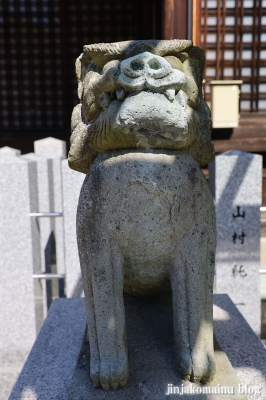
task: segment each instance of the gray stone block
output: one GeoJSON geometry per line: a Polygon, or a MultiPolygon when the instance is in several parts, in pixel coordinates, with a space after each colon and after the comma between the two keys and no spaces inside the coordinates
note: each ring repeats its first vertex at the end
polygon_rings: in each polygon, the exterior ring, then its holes
{"type": "MultiPolygon", "coordinates": [[[[49,137],[44,139],[38,140],[34,142],[34,150],[36,154],[44,156],[52,160],[50,183],[50,189],[52,193],[53,211],[58,212],[62,212],[63,207],[62,190],[62,181],[61,160],[66,158],[66,142],[52,137],[49,137]]],[[[59,217],[54,220],[54,225],[56,253],[56,264],[58,273],[64,273],[65,271],[64,239],[64,224],[63,219],[59,217]]]]}
{"type": "Polygon", "coordinates": [[[66,158],[66,142],[52,137],[46,137],[48,138],[41,139],[34,142],[34,152],[37,154],[45,156],[49,158],[62,158],[62,159],[66,158]]]}
{"type": "Polygon", "coordinates": [[[8,146],[3,146],[5,147],[0,148],[0,157],[13,156],[17,156],[21,155],[21,151],[18,149],[13,148],[8,146]]]}
{"type": "Polygon", "coordinates": [[[216,294],[214,297],[214,334],[221,348],[225,351],[243,386],[247,388],[261,388],[261,394],[248,394],[248,400],[262,400],[266,399],[266,349],[256,335],[247,322],[228,296],[223,294],[216,294]]]}
{"type": "Polygon", "coordinates": [[[83,295],[83,289],[81,277],[79,257],[78,254],[76,234],[76,216],[78,201],[82,184],[85,178],[84,174],[70,169],[67,160],[62,160],[62,167],[63,191],[64,228],[65,253],[66,275],[66,289],[67,297],[79,297],[83,295]]]}
{"type": "MultiPolygon", "coordinates": [[[[62,169],[61,162],[63,161],[59,158],[52,158],[52,173],[53,195],[53,210],[56,212],[63,212],[63,206],[62,169]]],[[[54,224],[56,243],[55,242],[56,248],[56,265],[57,273],[65,273],[65,256],[64,233],[64,221],[62,217],[56,217],[54,220],[54,224]]]]}
{"type": "MultiPolygon", "coordinates": [[[[53,174],[53,160],[34,153],[30,153],[22,156],[23,159],[34,161],[37,163],[38,193],[38,208],[40,212],[54,212],[54,206],[53,174]]],[[[35,217],[40,230],[41,262],[41,266],[40,270],[34,270],[34,274],[45,273],[56,273],[55,256],[56,252],[55,247],[55,218],[41,218],[35,217]]],[[[39,281],[35,280],[36,292],[36,303],[39,304],[39,309],[42,313],[39,318],[41,325],[47,314],[48,306],[51,301],[51,282],[43,280],[39,281]]]]}
{"type": "Polygon", "coordinates": [[[85,316],[85,308],[82,299],[56,299],[53,303],[43,326],[22,371],[20,376],[9,398],[11,400],[62,400],[67,398],[67,391],[73,374],[83,335],[86,323],[85,316]]]}
{"type": "Polygon", "coordinates": [[[0,361],[1,371],[16,366],[22,366],[29,352],[36,337],[36,319],[34,293],[33,271],[40,268],[39,230],[36,221],[29,216],[30,212],[38,212],[37,176],[36,162],[29,162],[19,157],[10,157],[0,158],[0,214],[1,218],[0,229],[0,269],[1,273],[0,286],[0,361]]]}
{"type": "MultiPolygon", "coordinates": [[[[81,345],[86,323],[85,309],[83,299],[59,299],[54,302],[26,363],[8,400],[67,400],[67,394],[81,345]]],[[[217,341],[225,352],[234,368],[244,390],[248,391],[248,400],[264,400],[266,396],[266,350],[260,341],[231,301],[227,295],[214,295],[214,328],[217,341]],[[254,394],[257,389],[261,394],[254,394]]],[[[145,377],[142,372],[145,368],[149,370],[151,375],[155,366],[163,371],[165,363],[169,361],[157,345],[161,343],[168,343],[170,337],[165,334],[168,327],[156,323],[156,319],[147,323],[148,329],[144,343],[138,343],[139,350],[132,353],[134,357],[139,358],[144,351],[151,359],[147,357],[136,373],[140,383],[133,388],[133,399],[156,400],[163,399],[149,396],[149,391],[153,389],[146,386],[145,377]]],[[[138,304],[135,310],[141,320],[147,320],[147,313],[151,305],[147,304],[146,308],[140,306],[141,300],[134,299],[138,304]]],[[[123,389],[116,392],[108,392],[108,398],[115,398],[114,393],[120,393],[123,400],[123,389]]],[[[102,399],[106,398],[106,393],[100,389],[95,389],[97,393],[103,393],[102,399]]],[[[132,342],[130,345],[133,350],[137,348],[137,343],[132,342]]],[[[134,330],[138,329],[137,325],[132,324],[134,330]]],[[[223,396],[223,400],[228,400],[228,396],[223,396]]],[[[177,398],[169,395],[165,398],[177,398]]],[[[135,318],[131,313],[128,318],[135,318]]],[[[160,310],[163,311],[163,303],[160,310]]],[[[173,355],[169,354],[170,360],[173,355]]],[[[88,399],[96,398],[93,396],[88,399]]]]}
{"type": "Polygon", "coordinates": [[[130,377],[127,384],[122,390],[110,391],[96,390],[90,378],[90,351],[88,341],[85,336],[68,393],[68,400],[92,399],[99,400],[119,400],[123,398],[131,400],[138,398],[161,400],[169,398],[174,393],[174,400],[224,400],[224,398],[234,400],[247,400],[246,396],[238,393],[238,389],[241,384],[228,359],[217,343],[214,344],[215,353],[214,353],[217,371],[213,380],[205,385],[182,380],[177,371],[178,363],[174,349],[173,314],[171,303],[159,301],[150,303],[125,295],[126,323],[128,350],[130,363],[130,377]],[[219,389],[224,388],[223,393],[219,393],[219,389]],[[197,391],[200,393],[192,393],[197,391]]]}
{"type": "Polygon", "coordinates": [[[260,334],[260,296],[259,277],[260,255],[260,210],[262,195],[262,156],[238,151],[230,151],[215,157],[215,161],[209,164],[209,177],[210,185],[215,201],[216,209],[217,231],[216,272],[216,292],[228,294],[256,333],[260,334]]]}

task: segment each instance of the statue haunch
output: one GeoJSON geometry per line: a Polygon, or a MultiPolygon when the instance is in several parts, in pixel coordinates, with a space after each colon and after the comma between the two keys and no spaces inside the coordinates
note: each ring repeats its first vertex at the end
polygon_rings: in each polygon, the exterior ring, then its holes
{"type": "Polygon", "coordinates": [[[87,313],[88,336],[90,344],[90,373],[95,387],[101,386],[105,389],[115,389],[126,384],[129,374],[126,340],[123,290],[137,296],[148,297],[172,289],[174,330],[177,365],[183,378],[193,381],[207,382],[213,378],[215,371],[213,344],[212,293],[215,251],[215,219],[213,201],[205,178],[199,167],[213,160],[214,152],[210,139],[211,123],[208,107],[202,98],[201,86],[204,61],[203,49],[192,46],[191,41],[181,40],[163,41],[147,40],[85,46],[83,54],[78,58],[76,67],[79,84],[80,104],[73,110],[71,145],[69,156],[69,167],[87,174],[80,195],[77,216],[77,234],[87,313]]]}

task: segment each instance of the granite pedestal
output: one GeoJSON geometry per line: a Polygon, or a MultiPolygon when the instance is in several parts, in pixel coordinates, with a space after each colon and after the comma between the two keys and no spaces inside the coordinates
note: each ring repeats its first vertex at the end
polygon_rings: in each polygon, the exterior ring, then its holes
{"type": "MultiPolygon", "coordinates": [[[[86,323],[83,299],[59,299],[54,301],[47,318],[17,382],[10,396],[9,400],[67,400],[70,387],[77,360],[81,368],[81,372],[87,368],[86,364],[79,354],[86,323]]],[[[157,313],[158,319],[146,321],[151,312],[152,303],[144,305],[140,300],[130,299],[126,301],[127,318],[128,342],[131,366],[137,359],[144,361],[138,365],[138,369],[131,372],[128,385],[131,389],[131,393],[121,390],[106,392],[100,389],[91,388],[92,392],[84,397],[80,391],[77,400],[97,399],[132,399],[136,400],[189,399],[208,399],[207,394],[195,397],[194,393],[187,397],[174,394],[165,395],[169,383],[176,387],[178,383],[173,362],[173,353],[169,350],[171,346],[171,329],[165,325],[161,325],[162,318],[169,318],[165,309],[165,304],[158,305],[157,313]],[[136,321],[145,321],[145,338],[141,343],[135,343],[136,334],[140,327],[139,323],[133,324],[128,321],[134,317],[127,312],[132,312],[132,306],[137,316],[136,321]],[[152,380],[152,376],[159,378],[163,385],[160,394],[158,390],[158,381],[152,380]],[[165,369],[166,365],[169,370],[169,376],[165,369]]],[[[242,397],[250,400],[266,400],[266,350],[250,327],[227,295],[214,295],[214,323],[215,337],[230,361],[239,380],[241,389],[244,393],[242,397]]],[[[222,395],[216,399],[237,399],[241,397],[222,395]]],[[[232,379],[229,373],[229,381],[228,386],[230,387],[232,379]]]]}
{"type": "Polygon", "coordinates": [[[62,175],[63,197],[64,221],[64,231],[65,253],[66,275],[66,293],[67,297],[83,297],[83,287],[82,283],[79,258],[77,245],[76,232],[76,216],[77,206],[81,188],[86,175],[84,174],[70,169],[67,160],[62,160],[62,175]]]}
{"type": "Polygon", "coordinates": [[[34,270],[38,268],[40,262],[39,231],[37,223],[28,214],[38,211],[37,180],[37,167],[35,162],[31,162],[16,156],[12,155],[0,158],[0,269],[1,273],[0,280],[0,396],[2,400],[1,394],[5,395],[10,382],[14,382],[25,361],[36,338],[37,325],[34,282],[32,277],[34,270]]]}
{"type": "Polygon", "coordinates": [[[260,292],[259,285],[260,279],[259,275],[260,259],[260,210],[262,195],[262,156],[254,154],[233,150],[217,156],[209,166],[209,182],[215,200],[217,227],[216,272],[215,287],[216,293],[227,293],[255,332],[260,335],[260,292]]]}
{"type": "MultiPolygon", "coordinates": [[[[67,151],[66,147],[66,142],[52,137],[47,137],[47,138],[35,141],[34,144],[34,148],[35,154],[46,158],[49,165],[49,194],[51,198],[51,207],[46,211],[56,212],[63,212],[62,176],[61,163],[66,157],[67,151]]],[[[54,234],[56,259],[56,270],[51,272],[61,273],[65,273],[64,228],[63,218],[55,218],[52,224],[54,225],[50,232],[50,233],[54,234]]],[[[45,208],[42,211],[46,212],[45,208]]]]}

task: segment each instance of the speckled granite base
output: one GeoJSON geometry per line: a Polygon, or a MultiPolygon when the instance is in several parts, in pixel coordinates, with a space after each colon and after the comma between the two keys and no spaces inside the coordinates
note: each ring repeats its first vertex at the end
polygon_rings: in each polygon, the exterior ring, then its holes
{"type": "Polygon", "coordinates": [[[217,373],[214,380],[208,385],[193,384],[182,380],[178,374],[175,363],[172,312],[171,305],[164,302],[148,303],[125,295],[125,300],[127,323],[127,335],[129,355],[130,375],[126,388],[106,392],[101,388],[95,389],[89,377],[89,345],[85,335],[69,391],[68,400],[107,400],[111,399],[116,400],[124,399],[137,400],[160,400],[164,399],[187,400],[201,399],[212,400],[246,400],[247,396],[239,395],[239,388],[240,382],[226,355],[216,342],[215,356],[217,365],[217,373]],[[172,387],[168,388],[171,383],[172,387]]]}
{"type": "MultiPolygon", "coordinates": [[[[85,316],[84,299],[57,299],[53,303],[51,308],[27,360],[8,400],[67,400],[69,390],[80,350],[85,327],[85,316]]],[[[217,341],[225,352],[244,388],[250,389],[253,393],[248,393],[248,400],[266,400],[266,350],[262,344],[228,296],[222,295],[214,295],[214,330],[217,341]],[[259,393],[255,393],[255,389],[259,389],[259,393]]],[[[171,333],[168,326],[162,325],[162,315],[165,309],[162,304],[154,318],[149,318],[151,312],[149,304],[145,310],[140,303],[134,311],[138,316],[135,323],[128,325],[128,337],[135,337],[136,341],[129,342],[130,364],[131,368],[134,363],[139,363],[139,370],[136,371],[135,386],[133,385],[134,400],[154,400],[146,390],[149,377],[154,377],[155,366],[159,369],[156,375],[161,383],[164,372],[164,366],[166,362],[170,365],[171,376],[167,377],[166,383],[178,384],[178,380],[171,379],[172,376],[176,377],[172,348],[171,333]],[[144,320],[151,320],[145,326],[145,336],[139,344],[139,351],[134,351],[137,347],[137,337],[135,333],[139,328],[136,324],[144,320]],[[142,357],[143,347],[152,354],[149,359],[142,357]],[[162,342],[166,343],[164,351],[160,346],[162,342]],[[147,371],[147,377],[145,377],[143,371],[147,371]]],[[[128,393],[119,391],[110,393],[111,398],[115,398],[116,392],[120,394],[119,400],[130,400],[128,393]]],[[[174,400],[178,399],[177,395],[170,395],[166,397],[174,400]]],[[[103,394],[100,399],[104,400],[105,392],[96,391],[103,394]]],[[[129,384],[133,382],[131,374],[129,384]]],[[[221,400],[227,400],[224,395],[221,400]]],[[[91,399],[98,399],[91,395],[91,399]]],[[[188,400],[193,400],[191,395],[188,400]]],[[[162,392],[166,391],[166,386],[162,392]]]]}

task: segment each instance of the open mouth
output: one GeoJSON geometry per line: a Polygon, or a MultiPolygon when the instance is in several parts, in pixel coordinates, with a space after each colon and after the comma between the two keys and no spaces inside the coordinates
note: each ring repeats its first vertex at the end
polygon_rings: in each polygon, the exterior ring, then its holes
{"type": "Polygon", "coordinates": [[[142,92],[157,93],[163,94],[170,102],[173,102],[175,98],[179,92],[179,89],[172,88],[168,88],[163,91],[161,90],[159,91],[146,87],[140,90],[136,91],[129,91],[124,88],[125,87],[120,86],[116,91],[107,93],[107,92],[102,93],[98,98],[99,105],[100,105],[103,110],[107,109],[111,102],[115,100],[122,101],[123,101],[129,96],[136,95],[142,92]]]}

